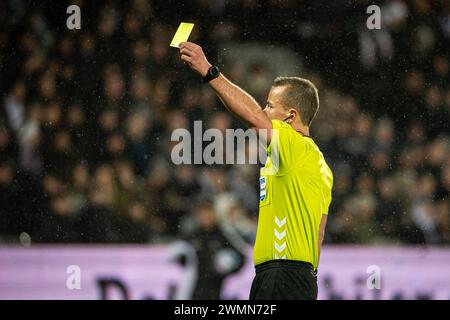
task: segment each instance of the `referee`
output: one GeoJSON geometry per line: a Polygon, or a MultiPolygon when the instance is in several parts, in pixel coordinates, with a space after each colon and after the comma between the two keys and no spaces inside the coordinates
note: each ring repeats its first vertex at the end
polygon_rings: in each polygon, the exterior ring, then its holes
{"type": "Polygon", "coordinates": [[[222,75],[217,66],[212,66],[206,58],[201,47],[191,42],[183,42],[180,47],[181,59],[186,63],[208,83],[231,113],[259,132],[266,132],[268,159],[261,170],[260,183],[260,205],[257,234],[254,250],[254,261],[256,272],[251,288],[250,299],[317,299],[317,270],[331,196],[333,180],[332,172],[325,161],[323,155],[315,143],[309,136],[309,127],[318,110],[319,102],[317,89],[309,80],[295,77],[280,77],[275,80],[269,93],[266,106],[263,110],[251,96],[222,75]],[[276,154],[277,161],[271,161],[276,154]]]}

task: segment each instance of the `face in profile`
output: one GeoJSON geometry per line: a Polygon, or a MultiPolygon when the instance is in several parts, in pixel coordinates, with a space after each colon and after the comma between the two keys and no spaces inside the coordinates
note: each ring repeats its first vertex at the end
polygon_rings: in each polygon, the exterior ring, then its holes
{"type": "Polygon", "coordinates": [[[281,97],[283,92],[285,88],[283,87],[272,87],[270,91],[269,92],[266,105],[264,109],[263,110],[269,118],[269,119],[274,120],[283,120],[285,117],[286,113],[283,106],[281,104],[281,97]]]}

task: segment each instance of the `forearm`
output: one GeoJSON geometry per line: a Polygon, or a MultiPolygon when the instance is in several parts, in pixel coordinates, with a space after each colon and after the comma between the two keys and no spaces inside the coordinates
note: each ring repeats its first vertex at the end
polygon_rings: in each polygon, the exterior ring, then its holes
{"type": "MultiPolygon", "coordinates": [[[[256,101],[250,95],[227,79],[226,77],[221,74],[218,77],[210,81],[209,84],[219,97],[227,108],[236,116],[246,123],[251,127],[258,129],[267,129],[268,140],[270,140],[271,130],[272,126],[269,118],[262,110],[256,101]]],[[[189,42],[183,42],[180,46],[181,59],[187,63],[190,67],[193,70],[203,77],[206,75],[211,65],[206,58],[201,47],[196,44],[189,42]]]]}
{"type": "Polygon", "coordinates": [[[267,128],[270,123],[270,121],[259,105],[252,96],[226,78],[222,73],[219,77],[209,82],[210,85],[220,99],[230,112],[246,123],[251,127],[260,128],[267,128]]]}

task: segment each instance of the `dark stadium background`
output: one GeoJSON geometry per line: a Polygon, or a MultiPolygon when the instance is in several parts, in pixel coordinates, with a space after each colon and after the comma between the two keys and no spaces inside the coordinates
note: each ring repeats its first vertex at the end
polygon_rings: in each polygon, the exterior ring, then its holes
{"type": "MultiPolygon", "coordinates": [[[[225,75],[251,93],[263,106],[273,79],[279,75],[298,75],[312,80],[318,86],[321,103],[319,113],[312,127],[312,136],[323,152],[334,174],[333,200],[326,229],[324,256],[329,248],[398,249],[437,250],[442,268],[449,261],[450,227],[450,50],[450,2],[410,0],[382,1],[264,1],[254,0],[142,1],[32,1],[6,0],[0,3],[0,258],[5,263],[9,250],[49,250],[64,248],[88,251],[92,248],[139,248],[164,248],[182,239],[195,245],[201,269],[197,290],[198,297],[219,297],[222,280],[249,263],[251,247],[255,237],[258,206],[258,166],[240,165],[174,165],[171,161],[171,132],[177,128],[192,128],[194,120],[202,120],[204,128],[238,128],[244,126],[232,118],[207,86],[179,60],[179,50],[168,46],[180,21],[196,23],[190,40],[203,46],[209,60],[218,64],[225,75]],[[381,30],[368,30],[366,9],[371,3],[381,6],[381,30]],[[71,3],[81,7],[81,30],[68,30],[66,9],[71,3]],[[214,255],[219,250],[224,250],[225,271],[218,272],[214,255]]],[[[450,298],[450,282],[447,274],[442,283],[450,298]]],[[[8,292],[0,287],[0,296],[8,299],[8,292]]],[[[186,257],[176,259],[181,267],[186,264],[186,257]]]]}

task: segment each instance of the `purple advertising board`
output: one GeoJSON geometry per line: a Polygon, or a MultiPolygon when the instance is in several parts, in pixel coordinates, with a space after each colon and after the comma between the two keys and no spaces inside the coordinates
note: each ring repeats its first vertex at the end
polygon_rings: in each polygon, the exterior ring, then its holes
{"type": "MultiPolygon", "coordinates": [[[[139,246],[73,246],[56,245],[58,246],[34,246],[30,247],[6,246],[0,247],[0,299],[187,299],[192,291],[193,272],[187,266],[181,266],[175,262],[173,245],[139,246]]],[[[322,249],[318,282],[320,299],[450,299],[450,248],[441,247],[375,247],[353,246],[326,246],[322,249]]],[[[242,269],[226,279],[222,289],[222,298],[227,299],[247,299],[254,274],[250,247],[247,260],[242,269]]]]}

